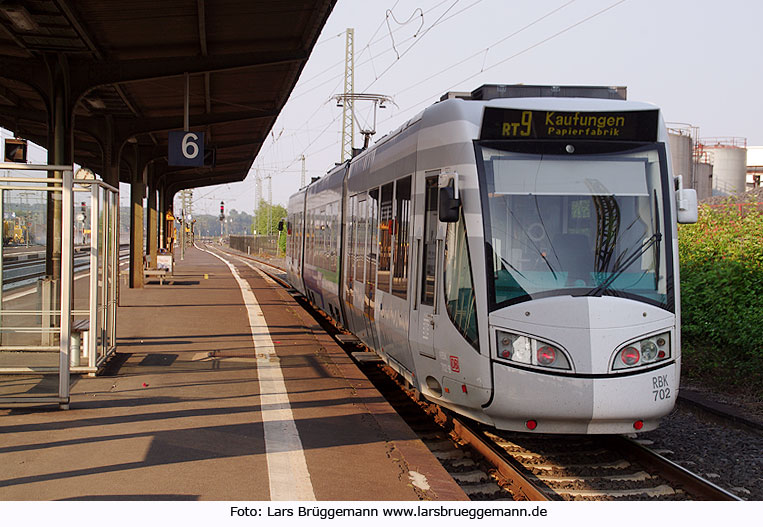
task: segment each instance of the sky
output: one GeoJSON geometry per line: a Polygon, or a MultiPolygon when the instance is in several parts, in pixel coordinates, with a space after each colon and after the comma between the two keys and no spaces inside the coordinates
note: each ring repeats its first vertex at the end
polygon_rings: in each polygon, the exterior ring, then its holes
{"type": "MultiPolygon", "coordinates": [[[[757,68],[763,44],[758,32],[763,15],[763,2],[746,0],[480,0],[338,0],[291,96],[244,182],[194,189],[194,213],[218,214],[220,201],[225,201],[226,209],[252,213],[255,206],[255,175],[270,179],[263,180],[263,198],[268,200],[268,185],[272,185],[272,202],[285,205],[289,196],[299,188],[304,154],[307,180],[324,175],[341,158],[341,111],[333,97],[343,91],[346,28],[354,28],[355,92],[386,95],[395,102],[377,111],[376,140],[439,99],[446,91],[471,91],[484,84],[527,84],[628,86],[628,99],[654,103],[663,109],[666,121],[699,126],[699,137],[743,137],[749,145],[763,145],[763,105],[759,95],[763,80],[763,68],[757,68]]],[[[373,128],[373,104],[356,102],[356,148],[363,144],[357,126],[373,128]]]]}

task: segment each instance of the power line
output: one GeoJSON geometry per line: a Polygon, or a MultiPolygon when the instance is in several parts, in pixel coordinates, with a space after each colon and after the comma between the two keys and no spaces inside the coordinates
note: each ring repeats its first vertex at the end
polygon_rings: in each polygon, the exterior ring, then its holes
{"type": "MultiPolygon", "coordinates": [[[[295,99],[314,92],[315,89],[330,83],[332,79],[338,78],[342,79],[342,75],[336,75],[327,80],[311,88],[300,93],[293,94],[290,99],[295,99]]],[[[301,82],[298,88],[302,88],[306,84],[316,79],[326,73],[333,70],[344,62],[340,60],[309,79],[301,82]]],[[[432,25],[427,31],[436,25],[451,19],[481,2],[483,0],[477,0],[468,6],[458,11],[451,16],[441,20],[432,25]]],[[[392,51],[394,47],[389,47],[375,55],[371,55],[368,60],[359,63],[359,68],[371,62],[373,67],[373,59],[378,58],[392,51]]],[[[362,48],[359,59],[367,48],[370,53],[370,46],[386,40],[386,36],[372,42],[370,41],[362,48]]],[[[425,14],[429,13],[451,0],[444,0],[423,13],[425,14]]],[[[409,37],[399,43],[403,44],[411,40],[416,37],[409,37]]],[[[402,26],[393,30],[393,33],[401,30],[402,26]]],[[[380,25],[380,27],[385,24],[386,18],[380,25]]],[[[378,27],[374,34],[378,33],[379,29],[378,27]]],[[[398,2],[396,2],[392,9],[394,9],[398,2]]]]}
{"type": "MultiPolygon", "coordinates": [[[[417,43],[432,29],[441,23],[451,19],[469,9],[480,3],[483,0],[477,0],[471,4],[453,14],[452,16],[445,18],[448,13],[457,5],[460,0],[455,0],[451,6],[442,13],[434,23],[433,23],[422,33],[420,38],[400,55],[398,59],[408,53],[413,47],[417,43]]],[[[395,65],[398,62],[396,61],[389,66],[379,75],[374,80],[369,87],[377,81],[395,65]]],[[[287,166],[286,168],[290,168],[295,163],[300,160],[299,156],[293,159],[287,166]]],[[[337,118],[335,117],[321,133],[321,135],[332,125],[336,122],[337,118]]],[[[310,142],[307,147],[301,151],[305,154],[308,150],[317,139],[310,142]]],[[[448,1],[449,0],[445,0],[426,12],[430,12],[448,1]]],[[[302,93],[304,94],[313,92],[315,88],[319,87],[330,81],[323,82],[308,92],[302,93]]],[[[409,38],[401,42],[401,44],[408,41],[416,37],[409,37],[409,38]]],[[[311,115],[310,119],[315,115],[320,108],[320,107],[311,115]]],[[[378,56],[389,51],[388,49],[376,56],[378,56]]],[[[364,50],[369,47],[370,44],[367,44],[364,50]]],[[[339,83],[343,79],[339,76],[339,83]]],[[[298,97],[302,94],[292,97],[294,98],[298,97]]],[[[313,154],[316,152],[309,152],[313,154]]],[[[378,34],[378,28],[376,32],[378,34]]],[[[336,64],[342,64],[340,62],[336,64]]]]}
{"type": "MultiPolygon", "coordinates": [[[[545,43],[610,10],[627,1],[628,0],[618,0],[618,1],[601,10],[594,13],[538,42],[486,68],[483,67],[480,71],[467,77],[445,89],[446,92],[483,73],[507,62],[531,50],[536,48],[545,43]]],[[[441,94],[444,90],[440,90],[437,94],[432,95],[402,110],[404,112],[419,107],[424,103],[441,94]]]]}
{"type": "MultiPolygon", "coordinates": [[[[484,53],[487,59],[487,53],[490,49],[503,43],[549,17],[578,0],[570,0],[565,4],[550,11],[519,29],[471,55],[461,60],[446,67],[424,79],[416,83],[412,84],[396,93],[398,95],[414,88],[429,81],[435,77],[444,73],[484,53]]],[[[480,72],[484,71],[484,62],[480,72]]]]}
{"type": "MultiPolygon", "coordinates": [[[[478,72],[467,77],[445,90],[449,90],[454,87],[521,55],[579,26],[625,2],[627,0],[620,0],[607,7],[580,20],[520,51],[506,58],[487,67],[483,65],[478,72]]],[[[499,40],[462,61],[440,71],[422,82],[415,84],[419,85],[451,68],[485,52],[533,26],[576,1],[572,0],[550,11],[527,25],[499,40]]],[[[302,153],[306,154],[315,155],[333,147],[335,143],[316,150],[310,150],[315,144],[337,120],[338,116],[329,122],[319,135],[309,142],[307,146],[299,154],[280,170],[287,171],[300,159],[302,153]]],[[[482,0],[478,0],[446,18],[447,13],[451,11],[457,2],[453,3],[421,36],[442,22],[449,20],[469,9],[482,0]]],[[[404,112],[419,106],[442,92],[436,94],[420,101],[402,111],[404,112]]],[[[378,76],[372,83],[374,83],[398,62],[395,61],[378,76]]],[[[414,46],[411,46],[403,52],[402,57],[414,46]]],[[[382,121],[387,121],[392,116],[382,121]]]]}

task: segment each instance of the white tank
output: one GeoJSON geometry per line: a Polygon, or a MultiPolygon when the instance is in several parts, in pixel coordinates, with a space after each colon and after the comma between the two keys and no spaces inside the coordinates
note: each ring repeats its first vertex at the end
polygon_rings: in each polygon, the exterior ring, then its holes
{"type": "Polygon", "coordinates": [[[746,141],[738,139],[731,139],[714,142],[707,140],[703,141],[705,150],[708,155],[708,159],[713,166],[713,186],[712,193],[716,196],[727,196],[746,192],[746,141]]]}
{"type": "Polygon", "coordinates": [[[694,187],[697,193],[698,200],[703,200],[712,197],[712,188],[713,166],[707,163],[698,162],[693,165],[694,183],[694,187]]]}
{"type": "Polygon", "coordinates": [[[691,136],[677,131],[669,130],[669,143],[673,173],[674,176],[682,175],[685,188],[696,188],[693,176],[693,164],[692,160],[693,148],[693,142],[691,136]]]}

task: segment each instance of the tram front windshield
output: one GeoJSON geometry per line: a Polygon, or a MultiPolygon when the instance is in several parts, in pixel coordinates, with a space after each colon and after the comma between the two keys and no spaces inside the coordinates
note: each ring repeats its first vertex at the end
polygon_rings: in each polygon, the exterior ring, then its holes
{"type": "Polygon", "coordinates": [[[666,228],[660,158],[664,151],[653,147],[609,154],[564,156],[517,153],[480,145],[481,158],[480,169],[488,264],[492,279],[489,287],[492,307],[497,308],[533,299],[559,295],[590,296],[612,295],[635,299],[670,309],[667,291],[671,269],[666,263],[668,238],[666,228]]]}

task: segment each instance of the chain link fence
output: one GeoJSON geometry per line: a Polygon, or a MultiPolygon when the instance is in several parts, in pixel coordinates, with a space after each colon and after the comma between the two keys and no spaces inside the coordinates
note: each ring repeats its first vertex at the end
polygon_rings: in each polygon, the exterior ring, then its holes
{"type": "Polygon", "coordinates": [[[278,256],[278,235],[270,236],[236,235],[230,235],[229,240],[229,246],[233,249],[249,254],[267,254],[274,257],[278,256]]]}

